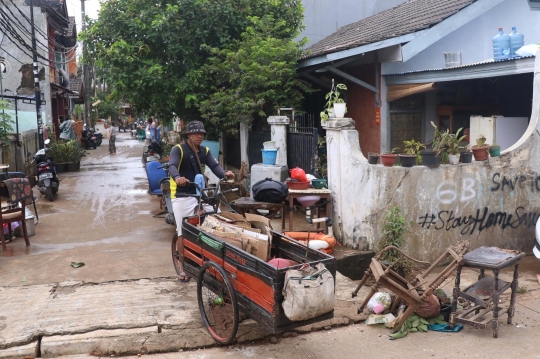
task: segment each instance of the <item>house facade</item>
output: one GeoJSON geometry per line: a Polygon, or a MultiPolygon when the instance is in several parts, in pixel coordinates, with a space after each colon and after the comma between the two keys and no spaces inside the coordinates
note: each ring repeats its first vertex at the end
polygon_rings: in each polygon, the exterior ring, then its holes
{"type": "Polygon", "coordinates": [[[470,116],[503,116],[513,118],[530,118],[534,56],[493,62],[492,38],[501,26],[507,34],[514,25],[519,33],[524,34],[525,44],[540,43],[540,12],[532,11],[527,0],[462,0],[438,1],[416,0],[403,3],[395,7],[343,27],[323,40],[307,48],[299,66],[301,74],[325,92],[332,78],[349,86],[346,93],[348,116],[353,118],[360,137],[363,153],[388,151],[396,147],[403,149],[403,141],[413,139],[428,143],[433,139],[432,121],[442,129],[448,128],[454,133],[460,128],[470,128],[470,116]],[[445,53],[461,52],[461,65],[446,68],[445,53]]]}
{"type": "MultiPolygon", "coordinates": [[[[61,0],[34,1],[34,24],[38,62],[38,75],[42,98],[42,118],[44,125],[54,129],[58,135],[58,126],[61,118],[72,115],[74,108],[74,101],[79,95],[70,89],[70,82],[77,77],[76,55],[77,51],[75,17],[69,17],[65,1],[61,0]]],[[[28,130],[37,129],[37,120],[35,103],[31,29],[30,0],[14,0],[7,3],[0,14],[7,31],[0,34],[0,55],[7,60],[9,71],[2,79],[3,94],[12,104],[12,118],[17,120],[18,131],[22,132],[28,130]]]]}

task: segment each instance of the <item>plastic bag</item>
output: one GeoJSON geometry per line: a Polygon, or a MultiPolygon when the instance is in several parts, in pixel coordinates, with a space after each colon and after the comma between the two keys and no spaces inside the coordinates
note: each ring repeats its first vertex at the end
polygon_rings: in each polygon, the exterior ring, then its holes
{"type": "Polygon", "coordinates": [[[516,55],[523,57],[530,56],[535,56],[537,51],[540,50],[540,45],[536,44],[530,44],[523,46],[519,49],[516,51],[516,55]]]}
{"type": "Polygon", "coordinates": [[[376,314],[379,314],[383,312],[390,307],[391,303],[391,297],[389,293],[381,292],[376,292],[368,302],[367,306],[368,310],[369,310],[376,314]]]}
{"type": "Polygon", "coordinates": [[[299,180],[301,182],[308,182],[308,180],[306,174],[304,170],[298,167],[296,167],[291,170],[290,169],[291,177],[291,178],[299,180]]]}
{"type": "Polygon", "coordinates": [[[419,306],[415,313],[420,317],[424,318],[428,318],[437,317],[440,313],[440,306],[439,299],[435,295],[431,295],[426,297],[423,302],[419,306]]]}
{"type": "MultiPolygon", "coordinates": [[[[19,222],[12,222],[11,225],[12,232],[13,231],[20,226],[19,222]]],[[[3,226],[4,235],[5,234],[9,234],[9,230],[8,223],[4,223],[3,226]]]]}

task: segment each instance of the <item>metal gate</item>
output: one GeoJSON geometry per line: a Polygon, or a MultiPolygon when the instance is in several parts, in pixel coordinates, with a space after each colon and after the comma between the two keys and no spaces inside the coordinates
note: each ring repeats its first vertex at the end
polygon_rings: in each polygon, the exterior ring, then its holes
{"type": "Polygon", "coordinates": [[[287,162],[289,169],[296,167],[304,169],[306,173],[314,174],[316,173],[318,157],[318,129],[314,125],[314,115],[310,114],[311,115],[297,115],[290,123],[287,135],[287,162]]]}

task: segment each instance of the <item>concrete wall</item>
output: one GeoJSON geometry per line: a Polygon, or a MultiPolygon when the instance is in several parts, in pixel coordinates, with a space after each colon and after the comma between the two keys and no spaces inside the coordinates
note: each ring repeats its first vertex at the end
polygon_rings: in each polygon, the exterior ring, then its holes
{"type": "Polygon", "coordinates": [[[300,38],[306,37],[310,40],[308,46],[316,43],[335,32],[342,27],[396,6],[407,0],[308,0],[303,0],[302,3],[304,7],[304,22],[305,30],[301,33],[300,38]]]}
{"type": "Polygon", "coordinates": [[[419,166],[410,168],[377,166],[369,165],[362,153],[358,134],[351,119],[338,119],[326,122],[328,158],[328,178],[333,197],[334,232],[346,246],[363,249],[373,248],[380,236],[380,228],[385,211],[396,205],[404,211],[407,221],[412,223],[407,238],[407,252],[420,259],[433,260],[447,247],[463,239],[470,240],[473,248],[485,245],[517,249],[531,252],[534,239],[534,226],[540,214],[540,119],[540,51],[535,66],[534,93],[532,117],[527,131],[517,143],[497,157],[484,162],[475,162],[471,164],[443,165],[435,169],[419,166]]]}
{"type": "Polygon", "coordinates": [[[493,59],[492,39],[498,32],[498,27],[502,26],[505,33],[511,32],[511,26],[517,26],[517,31],[524,35],[525,44],[540,44],[540,11],[531,11],[526,0],[507,0],[463,26],[449,33],[444,37],[405,63],[383,63],[382,74],[390,74],[410,71],[441,68],[445,68],[444,52],[462,51],[462,64],[468,64],[493,59]]]}
{"type": "MultiPolygon", "coordinates": [[[[24,65],[30,65],[31,69],[33,62],[31,54],[28,50],[23,51],[5,35],[0,32],[0,56],[3,56],[9,62],[11,69],[10,73],[2,80],[2,88],[6,91],[2,94],[13,96],[15,95],[33,97],[33,93],[29,95],[28,91],[24,91],[29,85],[33,89],[34,85],[33,80],[33,75],[30,71],[30,84],[23,83],[23,75],[22,70],[24,65]]],[[[45,63],[46,60],[38,58],[40,71],[44,68],[44,77],[40,82],[40,87],[47,104],[41,106],[46,115],[42,118],[44,125],[52,122],[52,116],[50,96],[51,96],[49,83],[55,80],[49,78],[49,69],[41,63],[45,63]]],[[[47,32],[47,23],[46,14],[41,12],[41,7],[34,6],[34,22],[37,29],[46,34],[47,32]]],[[[48,58],[48,54],[44,46],[48,44],[47,39],[38,31],[36,31],[37,47],[41,56],[48,58]]],[[[18,105],[19,114],[26,112],[31,112],[36,113],[36,109],[35,104],[24,104],[19,100],[18,105]]],[[[17,9],[9,2],[7,2],[8,7],[13,13],[18,15],[19,21],[30,31],[30,23],[20,16],[17,9]]],[[[13,0],[19,9],[30,18],[30,7],[25,5],[25,0],[13,0]]],[[[28,34],[18,29],[20,35],[27,43],[31,45],[31,40],[28,34]]],[[[37,129],[37,117],[36,117],[32,128],[37,129]]],[[[32,126],[32,122],[28,122],[28,126],[32,126]]],[[[12,108],[14,109],[13,101],[12,108]]],[[[24,49],[20,44],[19,46],[24,49]]]]}

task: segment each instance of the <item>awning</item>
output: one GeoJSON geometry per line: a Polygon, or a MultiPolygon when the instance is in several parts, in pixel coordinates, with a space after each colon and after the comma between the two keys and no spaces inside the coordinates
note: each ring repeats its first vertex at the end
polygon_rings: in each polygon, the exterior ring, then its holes
{"type": "Polygon", "coordinates": [[[435,90],[437,89],[436,83],[432,82],[431,83],[415,84],[411,84],[389,85],[387,88],[387,102],[391,102],[404,97],[415,94],[435,90]]]}
{"type": "Polygon", "coordinates": [[[51,96],[60,96],[66,93],[71,94],[77,94],[69,89],[56,84],[56,83],[51,82],[50,84],[51,88],[51,96]]]}

